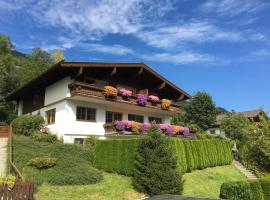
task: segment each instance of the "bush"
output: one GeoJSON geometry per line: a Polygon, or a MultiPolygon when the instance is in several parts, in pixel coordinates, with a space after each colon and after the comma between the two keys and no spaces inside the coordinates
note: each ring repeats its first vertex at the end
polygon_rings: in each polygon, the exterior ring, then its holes
{"type": "Polygon", "coordinates": [[[260,182],[256,180],[252,181],[249,181],[251,191],[252,195],[252,200],[264,200],[264,196],[262,188],[260,182]]]}
{"type": "Polygon", "coordinates": [[[148,134],[150,136],[142,140],[139,144],[135,158],[135,167],[133,181],[135,188],[142,192],[146,193],[150,195],[167,194],[179,194],[182,189],[182,185],[181,176],[177,170],[177,162],[176,158],[173,153],[172,141],[167,137],[163,136],[159,130],[155,127],[149,129],[148,134]]]}
{"type": "Polygon", "coordinates": [[[93,136],[89,137],[88,137],[84,139],[83,146],[89,151],[89,155],[92,163],[94,162],[95,151],[98,139],[97,137],[93,136]]]}
{"type": "Polygon", "coordinates": [[[47,134],[43,133],[39,131],[36,131],[32,133],[31,136],[34,140],[40,142],[44,142],[55,143],[57,140],[57,136],[49,133],[47,134]]]}
{"type": "Polygon", "coordinates": [[[34,178],[35,184],[39,185],[44,182],[47,182],[54,185],[64,185],[68,184],[73,185],[79,185],[96,183],[102,179],[102,173],[98,170],[92,167],[91,166],[91,162],[89,156],[89,152],[84,148],[78,145],[70,144],[64,144],[58,141],[54,143],[42,142],[37,142],[32,139],[28,137],[15,135],[13,140],[14,152],[14,161],[19,170],[23,172],[24,179],[34,178]],[[50,155],[57,159],[57,164],[53,167],[49,169],[45,170],[40,170],[26,165],[31,158],[39,157],[43,155],[50,155]]]}
{"type": "Polygon", "coordinates": [[[57,159],[53,157],[46,155],[48,156],[36,157],[31,159],[27,164],[28,165],[33,166],[39,169],[45,169],[53,167],[53,166],[57,164],[56,163],[57,159]]]}
{"type": "Polygon", "coordinates": [[[248,182],[240,181],[238,182],[226,182],[222,184],[220,192],[220,198],[222,198],[232,200],[253,200],[250,186],[248,182]]]}
{"type": "MultiPolygon", "coordinates": [[[[173,146],[174,150],[173,153],[177,158],[177,166],[178,170],[182,173],[189,172],[196,169],[203,169],[208,167],[219,166],[230,164],[233,160],[231,150],[231,144],[229,141],[222,139],[196,140],[191,140],[174,138],[170,138],[173,142],[173,146]]],[[[96,146],[95,153],[94,164],[97,168],[102,169],[109,172],[115,172],[126,175],[132,175],[134,167],[133,162],[134,164],[135,153],[137,149],[138,143],[140,139],[128,139],[124,140],[98,140],[96,146]]]]}
{"type": "Polygon", "coordinates": [[[270,199],[270,175],[269,175],[265,177],[260,179],[261,187],[263,191],[264,197],[265,200],[266,200],[270,199]]]}
{"type": "Polygon", "coordinates": [[[44,124],[44,120],[42,116],[38,115],[22,115],[24,116],[20,116],[12,121],[12,125],[13,131],[15,134],[20,135],[30,136],[34,131],[38,131],[42,128],[44,124]]]}

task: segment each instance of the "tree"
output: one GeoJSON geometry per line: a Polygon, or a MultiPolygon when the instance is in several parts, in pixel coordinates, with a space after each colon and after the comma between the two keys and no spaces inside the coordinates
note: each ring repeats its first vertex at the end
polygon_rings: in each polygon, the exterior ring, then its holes
{"type": "Polygon", "coordinates": [[[4,55],[10,52],[15,46],[10,40],[9,37],[6,36],[2,34],[0,34],[0,55],[1,55],[5,54],[4,55]]]}
{"type": "Polygon", "coordinates": [[[217,107],[216,110],[217,110],[217,114],[225,114],[229,112],[224,108],[220,107],[219,107],[217,107]]]}
{"type": "Polygon", "coordinates": [[[189,123],[198,125],[201,129],[206,130],[211,127],[214,123],[216,118],[216,108],[211,96],[206,93],[202,92],[199,92],[195,95],[194,95],[190,102],[183,107],[185,120],[189,123]]]}
{"type": "Polygon", "coordinates": [[[64,60],[64,53],[60,50],[62,49],[56,49],[52,55],[51,56],[52,61],[54,64],[59,62],[63,60],[64,60]]]}
{"type": "Polygon", "coordinates": [[[134,185],[139,191],[144,192],[150,195],[165,194],[177,194],[181,193],[182,189],[182,185],[181,176],[177,170],[177,163],[176,158],[173,153],[172,142],[168,137],[162,135],[156,127],[153,127],[149,129],[147,138],[142,140],[138,147],[137,153],[135,159],[135,168],[133,180],[134,185]]]}
{"type": "Polygon", "coordinates": [[[244,115],[235,113],[227,113],[225,117],[221,122],[220,128],[225,131],[226,135],[232,139],[241,141],[245,141],[247,138],[248,134],[250,130],[251,125],[249,121],[244,115]]]}

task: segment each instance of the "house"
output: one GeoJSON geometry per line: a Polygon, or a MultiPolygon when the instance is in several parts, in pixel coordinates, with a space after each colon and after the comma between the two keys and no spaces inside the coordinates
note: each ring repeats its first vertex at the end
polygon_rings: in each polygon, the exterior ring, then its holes
{"type": "MultiPolygon", "coordinates": [[[[236,112],[234,113],[241,114],[247,118],[248,118],[250,122],[259,123],[260,123],[260,116],[262,116],[268,119],[267,114],[260,108],[261,109],[251,110],[253,111],[236,112]]],[[[208,134],[225,137],[225,133],[224,131],[220,129],[220,125],[222,121],[226,116],[226,114],[219,114],[221,115],[217,115],[215,124],[209,129],[207,131],[208,134]]]]}
{"type": "Polygon", "coordinates": [[[181,107],[179,103],[184,100],[191,99],[190,95],[154,71],[146,65],[142,63],[108,63],[86,62],[69,62],[61,61],[39,76],[6,97],[6,101],[16,100],[18,105],[18,115],[31,114],[39,114],[45,118],[47,125],[51,132],[57,133],[58,137],[63,139],[65,143],[71,143],[91,135],[100,136],[111,133],[113,126],[114,120],[130,120],[140,122],[170,123],[170,118],[174,113],[179,112],[181,107]],[[154,95],[160,98],[157,102],[152,103],[148,100],[144,106],[138,105],[136,94],[154,95]],[[112,86],[117,89],[116,96],[113,98],[108,97],[104,92],[104,86],[112,86]],[[162,106],[161,99],[169,99],[170,105],[165,110],[162,106]],[[131,95],[127,98],[120,94],[120,89],[131,91],[131,95]]]}

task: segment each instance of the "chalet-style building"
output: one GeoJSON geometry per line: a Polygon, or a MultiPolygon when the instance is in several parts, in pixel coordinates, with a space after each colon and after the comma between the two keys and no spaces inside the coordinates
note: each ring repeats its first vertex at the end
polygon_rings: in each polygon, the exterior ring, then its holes
{"type": "MultiPolygon", "coordinates": [[[[234,113],[243,115],[244,116],[249,119],[250,122],[259,123],[260,123],[260,118],[261,116],[266,118],[267,120],[268,118],[267,114],[262,110],[264,109],[258,109],[256,110],[240,112],[234,112],[234,113]]],[[[208,133],[212,135],[220,136],[225,137],[225,133],[224,131],[220,129],[220,125],[222,121],[226,116],[226,114],[220,114],[218,115],[217,115],[215,124],[208,130],[207,129],[207,133],[208,133]]]]}
{"type": "Polygon", "coordinates": [[[55,133],[67,143],[72,143],[77,139],[83,138],[90,135],[102,136],[111,131],[111,126],[115,120],[128,120],[137,121],[141,123],[154,121],[157,123],[170,123],[170,118],[174,113],[179,112],[180,106],[179,102],[191,98],[191,96],[172,83],[170,82],[143,63],[105,63],[83,62],[67,62],[63,61],[58,63],[48,70],[22,87],[15,91],[6,98],[7,101],[14,100],[18,102],[18,115],[29,114],[39,114],[46,119],[47,125],[51,132],[55,133]],[[143,106],[138,104],[138,99],[137,94],[143,94],[148,97],[151,95],[159,98],[156,102],[152,102],[148,99],[143,106]],[[113,86],[106,89],[114,91],[117,89],[115,95],[106,93],[105,86],[113,86]],[[121,93],[121,88],[131,92],[128,97],[121,93]],[[163,99],[170,100],[169,106],[165,107],[162,104],[163,99]]]}

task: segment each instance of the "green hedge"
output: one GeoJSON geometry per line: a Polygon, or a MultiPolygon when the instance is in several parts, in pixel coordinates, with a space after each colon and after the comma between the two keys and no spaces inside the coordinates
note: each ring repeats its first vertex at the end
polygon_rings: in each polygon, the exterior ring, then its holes
{"type": "MultiPolygon", "coordinates": [[[[207,167],[220,166],[232,163],[231,145],[228,141],[219,139],[199,140],[195,140],[177,139],[173,138],[173,147],[177,161],[179,171],[183,173],[191,171],[197,169],[203,169],[207,167]]],[[[94,165],[98,168],[102,169],[109,172],[115,172],[126,175],[131,175],[134,167],[133,165],[134,159],[138,144],[141,139],[134,139],[130,140],[101,140],[97,141],[95,152],[94,165]]]]}
{"type": "Polygon", "coordinates": [[[231,200],[250,200],[248,199],[257,200],[269,200],[270,198],[270,176],[256,180],[248,181],[230,182],[226,182],[222,184],[220,192],[220,197],[223,198],[231,200]]]}

